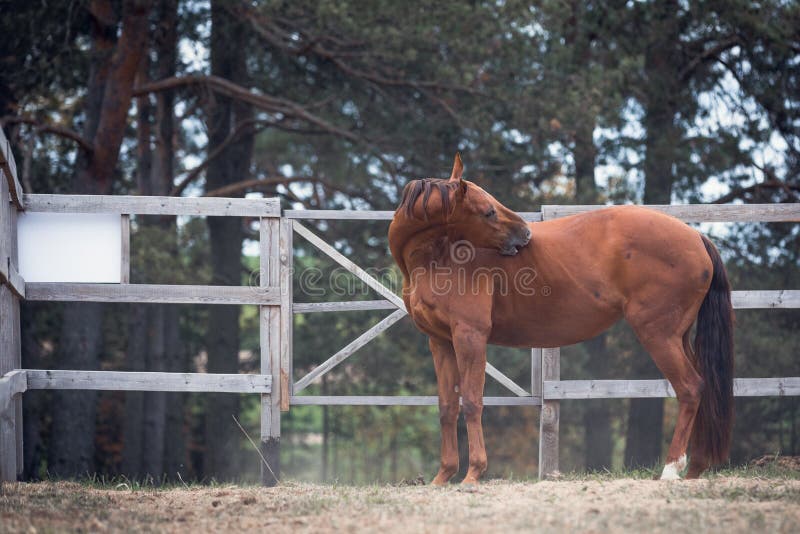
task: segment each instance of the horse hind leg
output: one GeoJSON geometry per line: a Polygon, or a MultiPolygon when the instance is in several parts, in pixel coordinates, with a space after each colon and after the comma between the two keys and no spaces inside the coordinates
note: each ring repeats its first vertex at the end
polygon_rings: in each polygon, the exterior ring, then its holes
{"type": "Polygon", "coordinates": [[[634,326],[640,339],[659,369],[672,386],[676,394],[679,406],[679,412],[672,440],[667,455],[661,477],[662,480],[680,480],[680,474],[686,466],[687,460],[686,453],[694,422],[700,403],[704,382],[691,363],[684,347],[687,334],[666,336],[657,332],[663,332],[662,328],[650,328],[638,329],[634,326]]]}

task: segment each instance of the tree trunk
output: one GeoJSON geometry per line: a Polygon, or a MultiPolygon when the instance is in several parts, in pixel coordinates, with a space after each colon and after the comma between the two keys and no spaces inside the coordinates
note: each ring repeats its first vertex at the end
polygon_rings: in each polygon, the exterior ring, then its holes
{"type": "MultiPolygon", "coordinates": [[[[45,398],[45,392],[35,392],[31,391],[24,396],[23,409],[23,480],[37,480],[40,474],[39,469],[42,463],[43,456],[42,427],[44,413],[47,409],[45,398]]],[[[46,368],[39,343],[31,328],[35,321],[36,313],[38,309],[37,303],[30,303],[22,302],[20,311],[22,367],[28,369],[46,368]]]]}
{"type": "MultiPolygon", "coordinates": [[[[96,407],[96,393],[89,391],[69,391],[55,390],[53,394],[51,438],[48,459],[48,471],[51,476],[72,478],[85,476],[95,470],[93,466],[96,407]]],[[[105,314],[103,305],[96,303],[65,304],[60,341],[56,360],[58,368],[74,370],[97,370],[99,366],[99,355],[102,348],[102,322],[105,314]]]]}
{"type": "MultiPolygon", "coordinates": [[[[601,470],[612,466],[613,438],[611,430],[611,412],[607,400],[585,402],[584,421],[584,434],[585,468],[591,471],[601,470]]],[[[589,358],[587,364],[587,372],[590,379],[601,377],[601,372],[609,366],[609,355],[607,349],[607,334],[604,333],[586,342],[589,358]]]]}
{"type": "MultiPolygon", "coordinates": [[[[148,473],[145,467],[143,457],[145,442],[149,438],[143,430],[146,411],[146,402],[147,394],[143,392],[127,392],[125,398],[125,419],[123,428],[122,473],[134,480],[142,480],[148,473]]],[[[148,306],[134,304],[129,307],[128,342],[126,358],[126,368],[130,371],[148,371],[147,360],[149,351],[150,327],[151,322],[148,306]]],[[[137,99],[137,182],[139,193],[145,195],[149,194],[152,167],[151,132],[151,119],[152,111],[148,95],[137,99]]],[[[149,82],[149,59],[146,54],[140,63],[137,79],[139,85],[149,82]]],[[[145,280],[140,280],[135,274],[132,283],[143,283],[148,277],[143,273],[145,280]]]]}
{"type": "MultiPolygon", "coordinates": [[[[161,412],[161,470],[170,479],[176,479],[179,473],[188,475],[185,466],[184,395],[173,393],[163,393],[154,398],[154,403],[159,405],[161,412]]],[[[152,176],[157,195],[168,195],[174,180],[174,91],[167,90],[156,93],[155,155],[152,176]]],[[[178,12],[178,0],[160,0],[158,7],[158,25],[154,41],[159,60],[155,77],[160,80],[174,76],[177,68],[178,12]]],[[[161,368],[168,372],[188,372],[188,359],[180,338],[180,308],[175,305],[160,305],[159,318],[163,325],[161,368]]],[[[173,252],[172,257],[178,257],[177,226],[175,217],[164,217],[159,220],[166,242],[165,246],[173,252]]],[[[169,283],[178,283],[176,279],[169,283]]]]}
{"type": "MultiPolygon", "coordinates": [[[[673,170],[680,139],[680,131],[675,121],[678,108],[678,100],[683,89],[680,85],[681,55],[677,52],[680,46],[679,7],[676,0],[652,4],[653,14],[650,35],[651,39],[645,55],[646,95],[644,126],[646,132],[644,169],[645,177],[644,203],[649,204],[670,204],[672,187],[675,178],[673,170]]],[[[625,456],[625,465],[631,467],[651,466],[658,463],[661,455],[664,399],[630,399],[625,456]]],[[[640,354],[634,362],[634,378],[651,378],[660,375],[649,356],[643,351],[636,351],[640,354]]]]}
{"type": "Polygon", "coordinates": [[[629,407],[625,454],[625,465],[630,468],[651,467],[657,464],[660,460],[662,443],[663,415],[663,399],[631,399],[629,407]]]}
{"type": "MultiPolygon", "coordinates": [[[[610,467],[612,463],[613,440],[612,442],[610,407],[607,402],[587,402],[584,407],[584,434],[585,468],[589,470],[598,470],[610,467]]],[[[595,168],[597,153],[593,138],[594,121],[587,121],[577,126],[574,138],[575,142],[573,153],[575,161],[576,181],[576,202],[580,204],[596,204],[602,199],[595,181],[595,168]]],[[[586,369],[589,379],[596,378],[610,363],[610,357],[607,350],[607,333],[603,333],[585,343],[589,355],[586,369]]]]}
{"type": "MultiPolygon", "coordinates": [[[[144,50],[149,2],[142,0],[129,0],[123,3],[122,27],[117,41],[117,22],[112,3],[107,0],[93,0],[89,6],[93,26],[92,38],[93,54],[85,106],[86,118],[84,137],[90,140],[93,147],[92,153],[82,151],[78,153],[73,181],[73,192],[85,194],[107,194],[110,190],[126,124],[136,72],[144,50]]],[[[95,392],[67,391],[55,391],[53,395],[53,423],[49,454],[48,469],[52,475],[70,477],[82,476],[93,470],[96,399],[95,392]]],[[[68,303],[64,307],[60,345],[57,350],[57,364],[61,369],[98,370],[102,341],[102,321],[105,315],[103,305],[95,303],[68,303]]]]}
{"type": "MultiPolygon", "coordinates": [[[[207,395],[206,400],[206,450],[204,460],[204,476],[228,481],[238,475],[238,448],[241,436],[231,417],[239,412],[239,396],[229,395],[207,395]]],[[[212,3],[211,60],[211,73],[242,85],[248,84],[244,36],[246,32],[217,0],[212,3]]],[[[212,270],[212,285],[240,285],[242,274],[241,253],[243,236],[241,219],[229,217],[208,217],[212,270]]],[[[206,343],[209,373],[238,373],[240,306],[210,306],[206,343]]],[[[206,179],[206,187],[210,190],[248,178],[253,147],[253,135],[243,135],[240,139],[232,143],[209,164],[206,179]]],[[[249,106],[217,94],[214,103],[208,107],[209,154],[227,139],[237,123],[250,118],[252,112],[249,106]]]]}
{"type": "MultiPolygon", "coordinates": [[[[163,473],[164,431],[166,415],[166,401],[164,392],[150,392],[145,395],[143,422],[143,436],[142,467],[144,475],[159,479],[163,473]]],[[[151,311],[150,321],[149,344],[150,349],[147,355],[147,366],[149,370],[156,372],[162,372],[166,371],[165,360],[165,305],[161,304],[151,311]]]]}
{"type": "MultiPolygon", "coordinates": [[[[126,473],[139,478],[149,476],[160,480],[165,475],[174,479],[184,463],[183,426],[183,399],[181,395],[162,392],[128,394],[129,404],[124,454],[126,473]]],[[[139,193],[143,195],[167,195],[172,186],[174,175],[173,131],[174,127],[174,91],[168,90],[155,94],[156,106],[152,106],[149,94],[139,99],[139,193]]],[[[134,305],[131,316],[136,319],[131,323],[129,361],[138,368],[154,372],[187,371],[179,339],[178,310],[174,305],[134,305]]],[[[176,70],[177,36],[177,0],[159,0],[157,7],[157,23],[152,44],[153,52],[156,58],[154,75],[156,80],[174,76],[176,70]]],[[[142,218],[139,222],[140,228],[149,230],[141,246],[171,250],[171,257],[177,257],[177,228],[174,216],[155,218],[142,218]]],[[[141,273],[142,282],[176,283],[157,266],[141,273]]],[[[138,82],[143,85],[152,79],[149,61],[143,60],[138,82]]]]}
{"type": "MultiPolygon", "coordinates": [[[[575,164],[575,202],[579,204],[596,204],[603,201],[595,179],[595,170],[598,152],[593,135],[597,119],[591,106],[587,106],[585,113],[579,116],[571,126],[573,133],[573,156],[575,164]]],[[[597,470],[611,466],[613,444],[611,430],[611,414],[607,402],[589,402],[584,405],[584,434],[585,468],[589,470],[597,470]]],[[[575,82],[581,84],[583,97],[587,102],[591,101],[592,89],[591,82],[586,77],[592,64],[591,38],[579,23],[587,16],[584,4],[573,0],[571,7],[573,16],[567,21],[567,41],[573,52],[573,65],[576,69],[575,82]]],[[[589,354],[586,370],[589,378],[596,378],[609,364],[609,356],[606,349],[606,334],[604,333],[586,342],[586,347],[589,354]]]]}
{"type": "MultiPolygon", "coordinates": [[[[122,473],[133,480],[140,480],[144,474],[142,462],[143,437],[144,392],[126,392],[125,397],[125,418],[123,429],[122,473]]],[[[129,309],[128,334],[128,344],[126,358],[126,369],[130,371],[146,371],[145,365],[147,346],[148,316],[147,309],[142,305],[131,305],[129,309]]]]}

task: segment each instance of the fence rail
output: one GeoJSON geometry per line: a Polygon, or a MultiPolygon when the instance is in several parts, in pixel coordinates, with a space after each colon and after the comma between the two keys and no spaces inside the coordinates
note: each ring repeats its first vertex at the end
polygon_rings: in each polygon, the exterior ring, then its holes
{"type": "Polygon", "coordinates": [[[26,299],[33,301],[69,301],[92,302],[202,304],[253,305],[280,305],[280,287],[274,287],[178,285],[138,284],[51,283],[39,283],[25,283],[26,299]]]}
{"type": "MultiPolygon", "coordinates": [[[[797,204],[688,204],[684,205],[646,205],[647,208],[662,212],[682,220],[687,223],[718,222],[800,222],[800,211],[797,204]]],[[[600,209],[606,206],[588,205],[551,205],[542,207],[543,220],[549,220],[600,209]]]]}
{"type": "MultiPolygon", "coordinates": [[[[636,398],[663,398],[676,397],[673,388],[666,380],[570,380],[568,381],[545,381],[543,385],[544,397],[552,400],[583,399],[636,398]]],[[[800,395],[800,377],[788,377],[786,378],[740,378],[734,380],[734,395],[738,397],[773,396],[787,396],[800,395]]]]}
{"type": "MultiPolygon", "coordinates": [[[[346,396],[321,396],[309,395],[307,396],[293,396],[290,401],[294,405],[311,405],[315,406],[326,405],[349,406],[438,406],[438,396],[410,396],[406,395],[384,396],[370,396],[366,395],[346,396]]],[[[541,406],[541,399],[537,397],[505,397],[492,396],[483,398],[484,406],[541,406]]]]}
{"type": "Polygon", "coordinates": [[[272,377],[267,375],[148,372],[96,371],[44,370],[28,370],[24,370],[27,380],[27,389],[94,390],[135,391],[192,392],[243,393],[256,393],[267,394],[271,392],[272,377]]]}
{"type": "Polygon", "coordinates": [[[205,197],[196,198],[178,197],[106,195],[74,195],[24,194],[25,212],[75,213],[104,213],[126,215],[171,215],[204,216],[267,217],[281,217],[279,200],[275,198],[252,199],[205,197]]]}
{"type": "MultiPolygon", "coordinates": [[[[302,220],[391,220],[394,215],[394,211],[360,210],[284,210],[283,214],[284,218],[302,220]]],[[[517,212],[523,219],[530,222],[542,221],[542,212],[517,212]]]]}

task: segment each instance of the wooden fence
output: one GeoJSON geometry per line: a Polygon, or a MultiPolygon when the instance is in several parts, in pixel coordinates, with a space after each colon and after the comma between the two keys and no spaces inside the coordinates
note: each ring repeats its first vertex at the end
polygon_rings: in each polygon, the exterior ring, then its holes
{"type": "MultiPolygon", "coordinates": [[[[272,378],[283,376],[285,384],[289,374],[280,372],[280,362],[290,360],[291,336],[291,315],[290,294],[281,294],[290,273],[288,221],[282,220],[279,199],[192,198],[72,195],[24,195],[16,177],[16,168],[7,140],[0,129],[0,170],[3,180],[0,190],[0,359],[0,480],[15,480],[22,469],[22,422],[21,395],[28,390],[45,389],[242,393],[261,394],[261,448],[273,471],[279,474],[280,418],[279,401],[282,382],[272,378]],[[261,360],[259,374],[154,373],[146,372],[46,370],[21,369],[19,303],[22,298],[31,301],[64,301],[130,303],[247,304],[259,306],[261,360]],[[256,218],[260,221],[260,283],[258,287],[140,284],[130,284],[130,217],[137,215],[228,216],[256,218]],[[102,213],[119,215],[121,222],[121,284],[107,284],[46,282],[25,282],[18,273],[17,214],[22,211],[60,213],[102,213]]],[[[262,466],[262,481],[268,484],[276,482],[274,476],[262,466]]]]}
{"type": "MultiPolygon", "coordinates": [[[[391,220],[392,211],[281,210],[277,199],[246,199],[22,194],[9,144],[0,130],[0,219],[0,446],[0,480],[15,480],[22,468],[22,395],[26,390],[55,389],[253,393],[261,395],[261,450],[271,468],[262,467],[262,482],[272,485],[279,474],[280,429],[281,413],[293,405],[438,405],[436,396],[323,396],[298,394],[408,314],[402,299],[310,229],[303,220],[391,220]],[[244,375],[100,371],[34,370],[21,368],[19,300],[215,304],[246,304],[259,306],[260,352],[260,374],[244,375]],[[259,287],[130,284],[130,215],[233,216],[259,218],[260,274],[259,287]],[[121,216],[122,268],[120,284],[24,282],[18,271],[16,220],[18,211],[65,213],[109,213],[121,216]],[[295,381],[292,342],[293,313],[346,312],[354,310],[390,310],[389,315],[295,381]],[[382,300],[349,302],[292,303],[292,266],[294,233],[300,236],[379,294],[382,300]]],[[[665,380],[560,380],[560,348],[533,349],[530,354],[530,381],[526,389],[489,363],[485,372],[509,391],[510,395],[485,398],[485,406],[541,406],[539,474],[544,477],[558,468],[559,401],[565,399],[668,397],[674,394],[665,380]]],[[[650,206],[690,222],[800,222],[800,205],[774,204],[766,205],[712,205],[650,206]]],[[[800,308],[800,290],[773,291],[735,291],[733,296],[735,308],[800,308]]],[[[800,377],[736,380],[735,391],[738,396],[800,395],[800,377]]],[[[543,206],[542,211],[522,214],[529,221],[547,220],[597,208],[593,206],[543,206]]]]}

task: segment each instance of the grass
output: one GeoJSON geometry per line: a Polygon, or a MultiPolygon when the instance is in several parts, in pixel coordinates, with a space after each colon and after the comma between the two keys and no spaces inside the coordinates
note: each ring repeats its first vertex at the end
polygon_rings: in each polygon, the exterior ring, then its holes
{"type": "MultiPolygon", "coordinates": [[[[762,465],[753,465],[749,464],[737,466],[727,466],[707,471],[700,478],[711,480],[730,477],[786,480],[800,480],[800,470],[787,468],[781,464],[779,455],[775,455],[772,461],[766,462],[762,465]]],[[[596,481],[616,480],[620,479],[649,480],[658,479],[661,473],[662,465],[649,468],[618,470],[608,470],[588,472],[580,472],[562,473],[558,480],[573,481],[591,480],[596,481]]]]}
{"type": "MultiPolygon", "coordinates": [[[[200,482],[196,480],[182,481],[169,480],[165,477],[159,480],[148,477],[144,479],[132,479],[123,475],[111,476],[94,474],[90,476],[77,479],[71,481],[90,488],[120,491],[168,491],[176,489],[225,488],[235,487],[244,488],[256,488],[261,487],[258,483],[248,482],[228,483],[215,480],[200,482]]],[[[772,460],[761,465],[753,465],[729,466],[706,472],[700,478],[711,480],[735,477],[740,478],[783,480],[800,480],[800,470],[787,468],[781,464],[779,455],[775,455],[772,460]]],[[[648,468],[561,473],[557,479],[561,481],[607,481],[624,479],[639,480],[653,480],[659,478],[662,466],[648,468]]],[[[394,483],[375,482],[352,485],[344,485],[337,481],[321,483],[321,485],[337,488],[355,487],[364,488],[380,488],[388,485],[398,487],[425,485],[423,480],[422,479],[404,480],[394,483]]],[[[510,482],[538,483],[538,478],[512,477],[494,480],[510,482]]],[[[281,483],[281,486],[302,484],[290,479],[281,483]]],[[[56,482],[64,479],[49,478],[45,481],[56,482]]]]}

